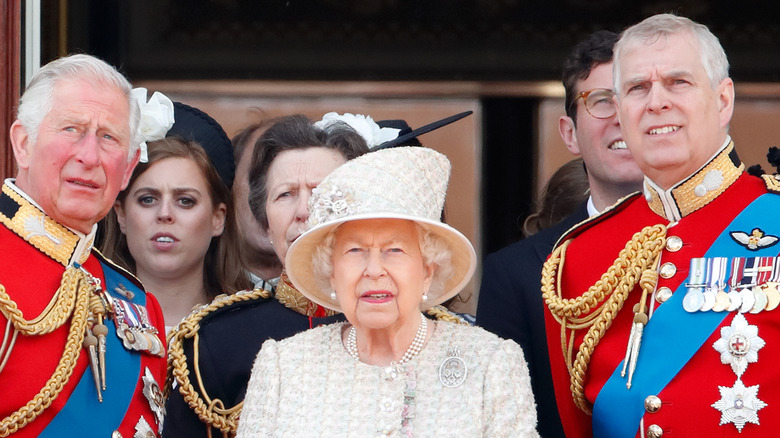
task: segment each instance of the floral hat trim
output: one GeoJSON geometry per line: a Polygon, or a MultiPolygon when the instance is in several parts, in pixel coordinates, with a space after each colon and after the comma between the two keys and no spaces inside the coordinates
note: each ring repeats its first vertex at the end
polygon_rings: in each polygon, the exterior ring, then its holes
{"type": "Polygon", "coordinates": [[[370,150],[386,142],[397,138],[401,130],[395,128],[381,127],[369,116],[358,114],[345,113],[341,115],[336,112],[330,112],[325,114],[321,120],[314,123],[314,126],[321,129],[325,129],[334,123],[341,122],[345,123],[351,127],[364,138],[370,150]]]}
{"type": "Polygon", "coordinates": [[[147,146],[146,142],[159,140],[163,139],[174,124],[174,109],[173,102],[166,96],[159,92],[154,92],[147,102],[147,89],[142,87],[132,89],[132,98],[137,100],[140,111],[140,130],[142,142],[138,145],[141,152],[140,162],[144,163],[148,161],[147,146]]]}
{"type": "Polygon", "coordinates": [[[356,214],[360,208],[360,202],[352,193],[349,189],[342,190],[334,185],[326,192],[317,188],[313,188],[312,204],[309,209],[311,213],[308,222],[309,227],[313,227],[320,224],[337,220],[344,217],[356,214]]]}

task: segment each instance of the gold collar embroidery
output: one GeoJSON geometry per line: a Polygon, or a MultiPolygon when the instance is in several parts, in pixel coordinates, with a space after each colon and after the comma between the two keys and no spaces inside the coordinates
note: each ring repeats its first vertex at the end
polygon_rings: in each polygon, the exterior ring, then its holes
{"type": "Polygon", "coordinates": [[[738,179],[745,167],[736,154],[733,141],[729,141],[727,145],[706,164],[691,176],[677,184],[668,190],[663,190],[645,177],[645,197],[651,209],[657,214],[666,218],[671,222],[675,222],[710,203],[721,194],[738,179]]]}
{"type": "Polygon", "coordinates": [[[78,233],[60,224],[46,214],[37,206],[28,200],[21,190],[15,187],[9,180],[3,184],[0,196],[0,222],[9,229],[48,256],[66,267],[76,262],[83,264],[89,256],[94,241],[95,229],[88,235],[78,233]]]}
{"type": "MultiPolygon", "coordinates": [[[[310,316],[314,316],[320,306],[302,295],[291,283],[285,272],[282,272],[276,287],[275,295],[276,299],[286,307],[291,309],[303,315],[310,316]]],[[[329,317],[338,313],[338,312],[326,308],[322,308],[329,317]]]]}

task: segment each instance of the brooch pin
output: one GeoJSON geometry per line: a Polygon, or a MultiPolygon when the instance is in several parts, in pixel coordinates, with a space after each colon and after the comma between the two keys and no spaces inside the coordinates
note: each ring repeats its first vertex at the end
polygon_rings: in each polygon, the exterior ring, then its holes
{"type": "Polygon", "coordinates": [[[767,235],[759,228],[754,228],[749,235],[747,233],[739,231],[730,232],[731,237],[738,243],[744,247],[752,251],[756,251],[760,249],[772,246],[778,242],[779,238],[775,236],[767,235]]]}
{"type": "Polygon", "coordinates": [[[460,356],[461,350],[457,347],[453,347],[448,350],[448,356],[441,364],[439,370],[439,379],[444,386],[452,388],[460,386],[466,379],[468,370],[465,361],[460,356]]]}

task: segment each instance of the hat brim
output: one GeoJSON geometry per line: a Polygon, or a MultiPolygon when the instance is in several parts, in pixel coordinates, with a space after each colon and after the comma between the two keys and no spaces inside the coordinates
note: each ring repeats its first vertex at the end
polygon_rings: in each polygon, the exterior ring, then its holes
{"type": "Polygon", "coordinates": [[[343,223],[360,220],[373,219],[395,219],[408,220],[422,225],[431,232],[444,240],[447,244],[451,252],[451,260],[452,274],[438,295],[432,296],[429,292],[427,301],[421,303],[421,311],[444,302],[458,294],[470,280],[476,268],[476,253],[470,242],[462,233],[446,224],[439,222],[406,215],[394,214],[358,214],[316,226],[304,233],[289,247],[285,260],[285,270],[288,277],[298,291],[314,302],[327,308],[342,312],[338,300],[332,300],[329,292],[322,291],[317,284],[312,259],[316,247],[326,236],[329,232],[343,223]]]}

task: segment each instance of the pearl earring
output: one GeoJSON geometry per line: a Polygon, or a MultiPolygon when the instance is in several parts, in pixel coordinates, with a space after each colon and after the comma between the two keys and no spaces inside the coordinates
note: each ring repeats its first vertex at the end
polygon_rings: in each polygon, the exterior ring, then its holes
{"type": "Polygon", "coordinates": [[[334,291],[330,293],[330,297],[332,301],[336,301],[337,297],[337,296],[335,291],[334,291]]]}
{"type": "Polygon", "coordinates": [[[423,302],[427,302],[428,301],[428,297],[427,293],[424,293],[422,296],[422,300],[423,302]]]}

